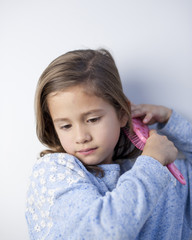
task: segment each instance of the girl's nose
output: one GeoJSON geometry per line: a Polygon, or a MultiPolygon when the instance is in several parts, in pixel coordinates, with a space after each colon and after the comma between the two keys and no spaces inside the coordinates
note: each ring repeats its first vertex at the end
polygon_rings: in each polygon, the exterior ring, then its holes
{"type": "Polygon", "coordinates": [[[89,132],[86,127],[77,127],[76,132],[76,143],[81,144],[88,142],[92,139],[92,138],[89,132]]]}

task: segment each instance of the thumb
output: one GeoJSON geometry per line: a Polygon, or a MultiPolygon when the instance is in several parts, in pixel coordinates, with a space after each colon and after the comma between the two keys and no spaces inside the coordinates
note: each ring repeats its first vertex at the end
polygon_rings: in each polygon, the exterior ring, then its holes
{"type": "Polygon", "coordinates": [[[153,129],[149,131],[149,136],[154,135],[152,134],[157,134],[157,131],[154,129],[153,129]]]}

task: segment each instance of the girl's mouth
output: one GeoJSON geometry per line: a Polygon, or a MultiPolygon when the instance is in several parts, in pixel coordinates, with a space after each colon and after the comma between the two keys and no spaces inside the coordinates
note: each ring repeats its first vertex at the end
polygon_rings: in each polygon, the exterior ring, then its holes
{"type": "Polygon", "coordinates": [[[87,149],[83,149],[79,151],[78,152],[83,155],[88,155],[93,153],[93,151],[94,153],[97,148],[89,148],[87,149]]]}

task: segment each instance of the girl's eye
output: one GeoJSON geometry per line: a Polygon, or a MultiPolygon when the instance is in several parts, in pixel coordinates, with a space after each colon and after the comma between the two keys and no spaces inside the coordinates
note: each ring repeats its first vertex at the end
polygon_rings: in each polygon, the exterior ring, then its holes
{"type": "Polygon", "coordinates": [[[88,122],[94,123],[100,120],[100,117],[93,117],[95,118],[91,118],[86,121],[88,122]]]}
{"type": "Polygon", "coordinates": [[[59,128],[66,130],[70,129],[72,125],[71,124],[67,124],[62,126],[59,128]]]}

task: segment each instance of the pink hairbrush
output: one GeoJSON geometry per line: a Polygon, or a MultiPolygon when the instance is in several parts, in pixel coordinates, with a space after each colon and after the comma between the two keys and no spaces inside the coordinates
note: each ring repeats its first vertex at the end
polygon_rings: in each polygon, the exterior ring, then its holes
{"type": "MultiPolygon", "coordinates": [[[[126,135],[130,140],[138,149],[143,150],[145,144],[147,139],[149,136],[149,130],[148,126],[144,124],[140,118],[134,118],[132,119],[133,129],[133,133],[131,133],[126,129],[128,128],[124,128],[124,131],[126,135]]],[[[186,183],[186,182],[183,176],[177,168],[174,163],[170,163],[172,164],[168,164],[167,167],[172,174],[181,184],[185,185],[186,183]]]]}

